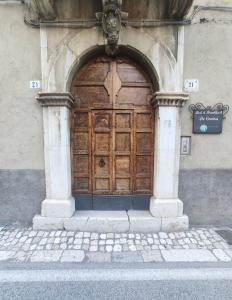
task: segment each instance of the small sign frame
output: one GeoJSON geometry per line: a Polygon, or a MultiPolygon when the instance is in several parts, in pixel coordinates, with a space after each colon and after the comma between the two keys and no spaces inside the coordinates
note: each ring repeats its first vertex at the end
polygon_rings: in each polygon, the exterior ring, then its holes
{"type": "Polygon", "coordinates": [[[198,104],[193,104],[189,106],[189,110],[190,110],[193,116],[193,133],[198,134],[218,134],[222,133],[222,124],[226,114],[229,110],[229,106],[228,105],[224,105],[221,103],[216,104],[213,106],[206,106],[206,107],[201,103],[196,103],[198,104]]]}
{"type": "Polygon", "coordinates": [[[181,136],[180,152],[181,155],[186,156],[191,154],[191,137],[189,136],[181,136]]]}

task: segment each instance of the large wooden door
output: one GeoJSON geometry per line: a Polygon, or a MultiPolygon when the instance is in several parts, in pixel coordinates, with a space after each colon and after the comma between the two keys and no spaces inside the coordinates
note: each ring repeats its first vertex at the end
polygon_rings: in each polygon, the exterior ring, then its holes
{"type": "Polygon", "coordinates": [[[154,122],[153,111],[149,102],[152,92],[152,85],[148,77],[135,63],[124,57],[111,58],[103,56],[91,61],[78,72],[73,81],[71,91],[75,98],[76,103],[72,113],[71,135],[72,155],[72,168],[73,194],[119,195],[144,194],[152,194],[154,143],[154,122]]]}

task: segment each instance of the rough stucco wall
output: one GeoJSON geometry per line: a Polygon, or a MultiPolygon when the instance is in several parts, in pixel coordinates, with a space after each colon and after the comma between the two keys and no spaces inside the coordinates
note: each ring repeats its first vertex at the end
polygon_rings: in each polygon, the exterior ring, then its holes
{"type": "Polygon", "coordinates": [[[35,101],[35,97],[39,90],[33,90],[29,88],[29,81],[35,79],[41,79],[40,56],[40,34],[38,29],[34,29],[24,24],[24,20],[23,5],[17,4],[0,4],[0,25],[1,31],[0,54],[0,67],[1,65],[0,79],[0,169],[44,169],[43,146],[42,110],[39,104],[35,101]]]}
{"type": "Polygon", "coordinates": [[[231,51],[232,37],[231,33],[232,29],[232,24],[220,24],[210,23],[206,24],[197,24],[185,28],[185,52],[184,75],[184,79],[195,78],[199,79],[200,88],[198,93],[191,93],[190,100],[182,112],[182,135],[192,136],[192,151],[190,156],[181,157],[181,169],[232,169],[232,161],[231,157],[232,149],[231,135],[232,129],[232,110],[226,115],[226,119],[223,122],[223,130],[222,134],[216,135],[207,135],[192,134],[192,122],[191,115],[188,109],[189,104],[200,102],[206,105],[213,105],[220,102],[227,104],[232,108],[232,92],[231,88],[232,76],[232,53],[231,51]]]}
{"type": "MultiPolygon", "coordinates": [[[[192,136],[192,150],[190,156],[182,156],[180,166],[179,197],[184,201],[184,212],[189,216],[191,224],[198,225],[232,225],[232,161],[231,157],[232,149],[232,141],[231,137],[232,127],[232,92],[231,88],[232,76],[232,54],[231,50],[232,38],[231,34],[232,26],[232,13],[212,11],[203,11],[194,20],[193,25],[185,27],[185,48],[184,71],[184,79],[199,79],[199,92],[190,94],[190,99],[188,104],[183,108],[182,115],[182,135],[192,136]],[[223,130],[222,134],[216,135],[204,135],[192,134],[192,121],[188,106],[192,103],[196,103],[200,102],[206,105],[212,105],[221,102],[230,106],[230,110],[223,122],[223,130]],[[205,18],[207,22],[199,24],[200,18],[205,18]]],[[[231,5],[231,1],[218,1],[197,1],[193,4],[208,5],[231,5]]]]}

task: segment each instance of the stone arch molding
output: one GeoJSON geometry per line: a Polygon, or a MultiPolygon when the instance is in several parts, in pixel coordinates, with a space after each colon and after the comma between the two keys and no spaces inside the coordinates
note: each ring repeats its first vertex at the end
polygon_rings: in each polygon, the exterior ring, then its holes
{"type": "MultiPolygon", "coordinates": [[[[69,92],[70,81],[72,80],[73,73],[82,57],[89,51],[97,46],[104,46],[104,40],[101,33],[95,29],[86,29],[74,34],[74,33],[67,29],[60,42],[59,40],[56,45],[55,50],[49,49],[48,44],[55,44],[49,42],[46,28],[41,28],[41,44],[43,84],[43,92],[69,92]],[[48,56],[49,51],[51,53],[49,57],[48,56]]],[[[131,29],[123,29],[120,37],[119,46],[129,47],[144,56],[150,63],[155,71],[156,78],[159,87],[159,91],[180,91],[182,87],[180,85],[181,80],[179,72],[178,64],[170,49],[163,44],[161,40],[155,39],[141,30],[131,29]]],[[[49,40],[53,36],[49,35],[49,40]]]]}
{"type": "MultiPolygon", "coordinates": [[[[33,223],[34,229],[64,229],[85,231],[98,230],[94,220],[94,227],[87,228],[89,217],[84,222],[78,219],[78,214],[75,213],[75,200],[72,196],[71,179],[70,134],[70,110],[74,103],[74,99],[69,92],[69,86],[75,72],[87,56],[90,51],[98,46],[104,46],[104,40],[101,32],[93,28],[86,30],[63,29],[58,32],[53,28],[41,27],[41,51],[43,92],[39,94],[37,99],[43,108],[44,145],[46,187],[46,197],[41,206],[41,215],[34,216],[33,223]]],[[[183,203],[178,197],[178,191],[180,147],[180,135],[181,131],[180,112],[188,98],[187,94],[182,92],[183,54],[183,31],[178,37],[178,43],[177,60],[171,50],[158,38],[153,38],[143,30],[137,30],[130,28],[123,28],[118,45],[131,50],[138,54],[141,53],[141,60],[148,60],[148,65],[155,72],[151,73],[157,78],[159,91],[154,94],[151,103],[155,110],[155,131],[154,172],[153,195],[150,200],[150,210],[147,214],[147,226],[144,222],[144,217],[137,219],[137,224],[142,224],[142,229],[152,227],[152,231],[177,231],[186,230],[189,225],[188,217],[183,214],[183,203]]],[[[115,224],[112,228],[117,228],[119,220],[115,219],[115,224]]],[[[128,222],[128,216],[125,214],[125,222],[128,222]]],[[[105,230],[109,230],[108,226],[105,230]]]]}

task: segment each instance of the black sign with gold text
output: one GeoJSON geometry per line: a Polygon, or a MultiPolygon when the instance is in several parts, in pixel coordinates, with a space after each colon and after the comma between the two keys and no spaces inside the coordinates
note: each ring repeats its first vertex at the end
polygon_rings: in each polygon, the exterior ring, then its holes
{"type": "Polygon", "coordinates": [[[217,104],[212,107],[209,106],[207,107],[200,103],[195,104],[197,105],[190,105],[190,107],[189,108],[193,115],[193,133],[200,134],[218,134],[222,133],[223,121],[225,114],[229,111],[229,107],[226,105],[221,104],[217,104]]]}

